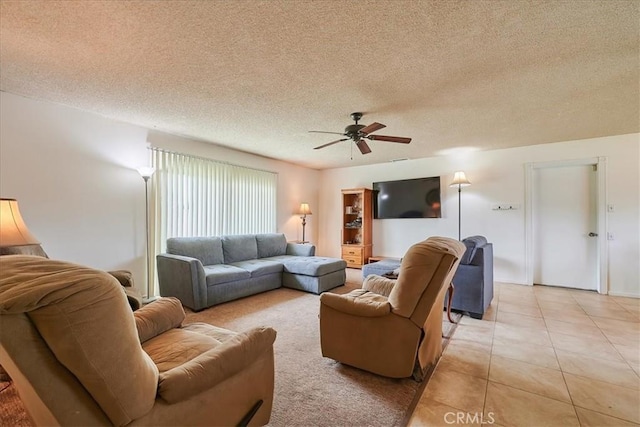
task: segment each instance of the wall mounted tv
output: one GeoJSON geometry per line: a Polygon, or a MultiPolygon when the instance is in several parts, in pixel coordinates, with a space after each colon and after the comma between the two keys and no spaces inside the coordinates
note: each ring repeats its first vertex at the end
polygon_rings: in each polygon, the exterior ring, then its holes
{"type": "Polygon", "coordinates": [[[440,176],[421,178],[373,183],[373,191],[374,219],[405,218],[441,218],[440,176]]]}

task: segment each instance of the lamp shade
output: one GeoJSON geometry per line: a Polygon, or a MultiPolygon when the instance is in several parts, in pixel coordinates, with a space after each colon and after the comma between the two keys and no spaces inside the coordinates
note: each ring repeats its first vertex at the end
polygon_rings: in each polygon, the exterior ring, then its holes
{"type": "Polygon", "coordinates": [[[20,213],[17,200],[13,199],[8,199],[2,198],[0,201],[0,247],[4,247],[28,245],[35,245],[40,243],[29,231],[20,213]]]}
{"type": "Polygon", "coordinates": [[[311,211],[308,203],[301,203],[298,214],[301,215],[312,215],[312,213],[311,211]]]}
{"type": "Polygon", "coordinates": [[[148,166],[144,166],[137,168],[137,169],[142,178],[146,180],[150,178],[153,174],[155,172],[155,168],[148,166]]]}
{"type": "Polygon", "coordinates": [[[458,186],[463,187],[471,185],[470,181],[467,178],[464,172],[462,171],[458,171],[456,172],[455,172],[453,181],[451,182],[450,187],[453,187],[458,186]]]}

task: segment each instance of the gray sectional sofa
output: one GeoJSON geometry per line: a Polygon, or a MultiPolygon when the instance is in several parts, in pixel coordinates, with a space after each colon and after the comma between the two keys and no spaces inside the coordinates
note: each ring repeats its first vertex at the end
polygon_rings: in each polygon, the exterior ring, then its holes
{"type": "Polygon", "coordinates": [[[157,255],[158,282],[161,296],[166,297],[170,296],[177,297],[184,306],[196,311],[218,304],[262,292],[278,288],[282,286],[318,294],[344,284],[346,279],[346,262],[340,259],[315,256],[315,246],[291,243],[287,242],[284,234],[258,234],[256,235],[233,235],[217,237],[198,237],[168,238],[167,243],[167,253],[157,255]]]}

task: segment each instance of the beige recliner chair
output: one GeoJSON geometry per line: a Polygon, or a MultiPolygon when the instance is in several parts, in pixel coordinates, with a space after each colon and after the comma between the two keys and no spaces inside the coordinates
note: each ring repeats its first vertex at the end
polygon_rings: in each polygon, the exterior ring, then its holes
{"type": "Polygon", "coordinates": [[[414,376],[417,380],[421,380],[425,370],[439,359],[442,351],[442,322],[444,297],[466,247],[460,242],[446,237],[432,237],[411,247],[402,260],[397,281],[374,275],[368,276],[361,288],[344,295],[325,293],[321,295],[320,324],[322,355],[337,361],[381,375],[396,378],[414,376]]]}
{"type": "Polygon", "coordinates": [[[182,326],[185,314],[178,300],[171,298],[160,299],[132,313],[122,288],[114,277],[104,272],[64,262],[37,257],[16,255],[0,257],[0,362],[9,373],[30,415],[37,425],[67,425],[71,426],[112,425],[184,426],[189,425],[263,425],[269,422],[272,407],[274,380],[274,363],[273,348],[276,332],[270,328],[256,328],[240,334],[206,324],[196,323],[182,326]]]}

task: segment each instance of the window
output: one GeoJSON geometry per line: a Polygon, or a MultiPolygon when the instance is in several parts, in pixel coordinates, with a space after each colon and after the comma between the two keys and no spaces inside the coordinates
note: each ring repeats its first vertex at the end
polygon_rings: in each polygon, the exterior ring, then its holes
{"type": "Polygon", "coordinates": [[[244,167],[199,157],[152,148],[152,165],[156,170],[152,181],[154,198],[152,211],[155,253],[165,252],[167,237],[214,236],[236,234],[270,233],[276,231],[276,201],[277,173],[244,167]]]}

